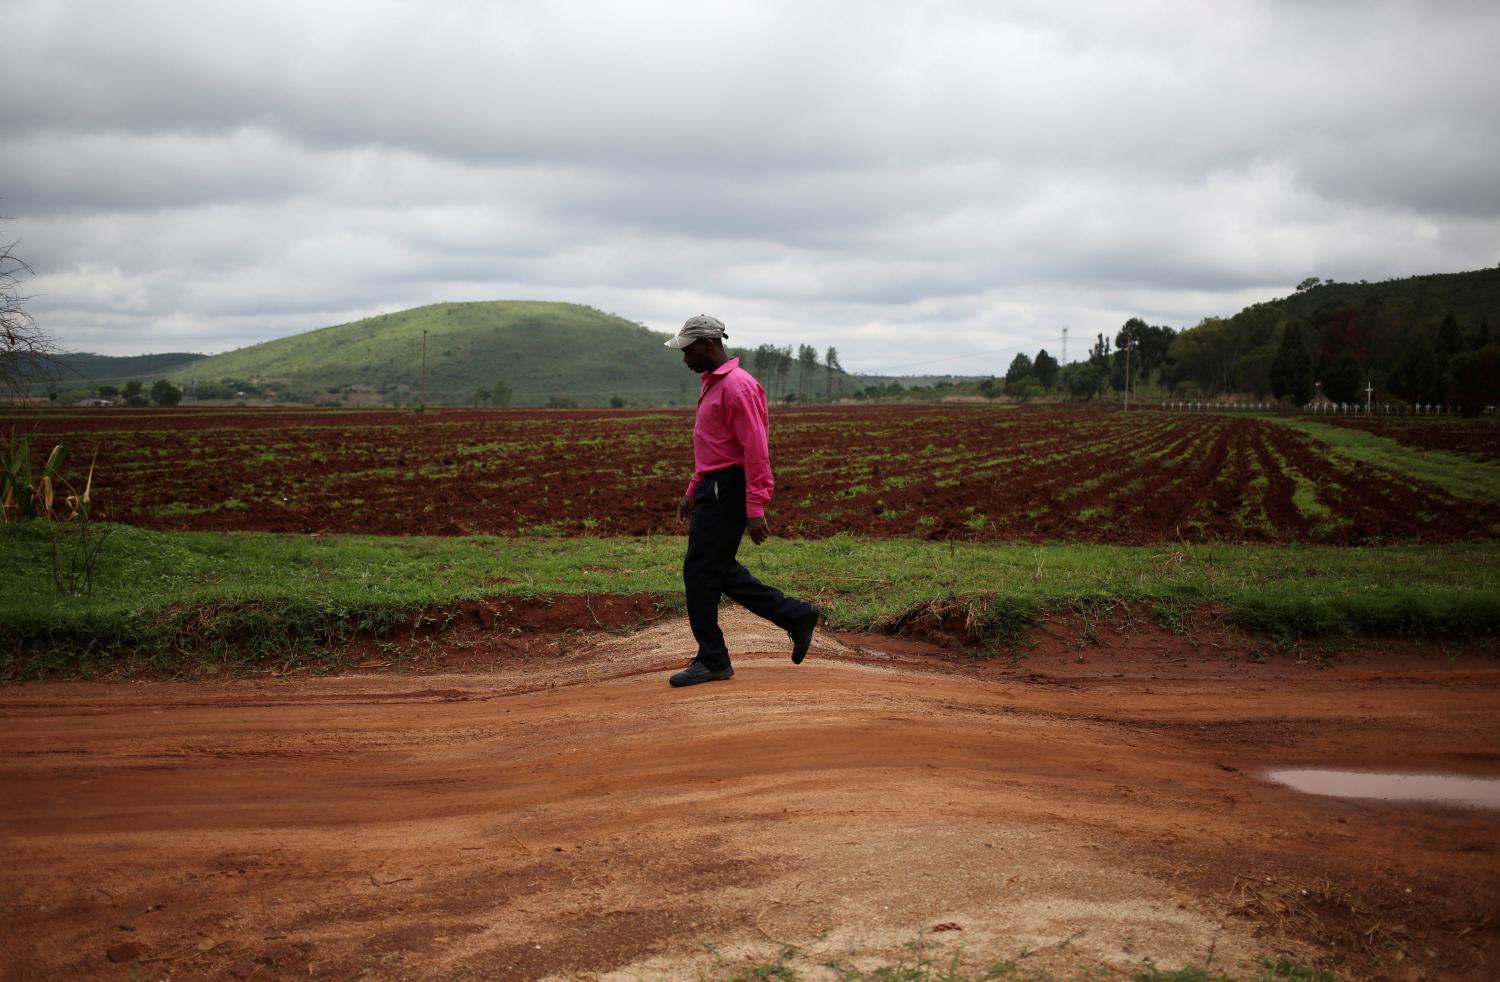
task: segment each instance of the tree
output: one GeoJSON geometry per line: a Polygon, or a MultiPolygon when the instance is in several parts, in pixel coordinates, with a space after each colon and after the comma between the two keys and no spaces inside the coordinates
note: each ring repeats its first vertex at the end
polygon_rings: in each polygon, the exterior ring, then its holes
{"type": "Polygon", "coordinates": [[[1297,284],[1294,292],[1303,292],[1317,286],[1322,282],[1319,277],[1313,276],[1305,279],[1297,284]]]}
{"type": "Polygon", "coordinates": [[[831,402],[834,396],[834,389],[836,378],[841,389],[841,380],[842,367],[839,361],[836,347],[830,346],[825,353],[825,364],[827,379],[825,398],[831,402]]]}
{"type": "Polygon", "coordinates": [[[1071,363],[1062,368],[1059,375],[1061,383],[1074,400],[1081,401],[1092,399],[1098,392],[1106,376],[1106,370],[1093,362],[1071,363]]]}
{"type": "Polygon", "coordinates": [[[26,395],[32,381],[49,379],[52,366],[52,356],[58,352],[57,346],[37,325],[25,307],[30,297],[20,293],[20,283],[27,277],[34,275],[33,269],[12,252],[16,242],[0,245],[0,393],[18,397],[26,395]]]}
{"type": "Polygon", "coordinates": [[[1096,344],[1090,348],[1089,362],[1107,371],[1111,352],[1110,343],[1101,332],[1096,337],[1096,344]]]}
{"type": "Polygon", "coordinates": [[[1034,398],[1043,394],[1041,383],[1033,376],[1029,374],[1005,383],[1005,394],[1022,402],[1034,398]]]}
{"type": "Polygon", "coordinates": [[[1437,372],[1440,379],[1446,376],[1450,359],[1465,350],[1463,334],[1454,312],[1450,309],[1441,323],[1434,342],[1437,372]]]}
{"type": "Polygon", "coordinates": [[[98,386],[98,394],[100,399],[113,400],[119,395],[119,389],[112,385],[105,385],[98,386]]]}
{"type": "Polygon", "coordinates": [[[1041,349],[1033,362],[1032,371],[1044,390],[1051,390],[1056,380],[1059,369],[1059,364],[1045,349],[1041,349]]]}
{"type": "Polygon", "coordinates": [[[1500,344],[1492,344],[1478,350],[1457,355],[1450,361],[1447,392],[1450,402],[1462,406],[1465,415],[1476,415],[1482,407],[1500,404],[1500,344]]]}
{"type": "Polygon", "coordinates": [[[778,390],[785,394],[786,380],[791,370],[794,361],[792,351],[792,345],[788,345],[775,349],[775,373],[778,390]]]}
{"type": "Polygon", "coordinates": [[[980,395],[987,399],[992,399],[999,394],[1000,389],[997,386],[997,380],[993,377],[988,377],[981,380],[978,385],[978,391],[980,395]]]}
{"type": "Polygon", "coordinates": [[[1124,324],[1115,339],[1115,363],[1111,371],[1111,385],[1117,391],[1123,390],[1127,384],[1146,380],[1148,372],[1143,345],[1152,329],[1142,319],[1132,317],[1124,324]],[[1125,379],[1126,365],[1133,379],[1125,379]]]}
{"type": "Polygon", "coordinates": [[[138,407],[148,405],[148,400],[143,391],[143,384],[138,380],[130,380],[125,383],[121,393],[127,405],[138,407]]]}
{"type": "Polygon", "coordinates": [[[1422,331],[1413,329],[1387,379],[1386,386],[1393,394],[1410,403],[1435,404],[1442,400],[1442,378],[1437,371],[1437,359],[1432,343],[1422,331]]]}
{"type": "Polygon", "coordinates": [[[1237,359],[1234,366],[1234,377],[1236,390],[1250,393],[1257,399],[1264,399],[1270,392],[1270,367],[1276,355],[1276,347],[1272,345],[1265,345],[1254,349],[1237,359]]]}
{"type": "Polygon", "coordinates": [[[488,402],[490,398],[490,390],[480,387],[475,389],[472,395],[472,404],[476,407],[488,402]]]}
{"type": "Polygon", "coordinates": [[[812,376],[818,365],[816,348],[810,345],[803,344],[798,347],[797,359],[800,369],[797,394],[800,400],[805,400],[807,393],[811,388],[812,382],[812,376]]]}
{"type": "Polygon", "coordinates": [[[1005,375],[1006,383],[1018,382],[1032,374],[1033,368],[1032,359],[1024,353],[1018,353],[1014,357],[1005,375]]]}
{"type": "Polygon", "coordinates": [[[1215,318],[1206,318],[1196,327],[1176,334],[1170,343],[1168,358],[1175,366],[1172,382],[1173,387],[1182,379],[1194,380],[1205,394],[1212,395],[1231,389],[1233,381],[1234,367],[1239,354],[1237,335],[1230,327],[1230,322],[1215,318]]]}
{"type": "Polygon", "coordinates": [[[1339,403],[1351,404],[1360,402],[1360,393],[1363,381],[1363,372],[1358,361],[1350,351],[1344,351],[1335,358],[1323,376],[1323,392],[1330,399],[1339,403]]]}
{"type": "Polygon", "coordinates": [[[1304,348],[1302,326],[1298,321],[1288,321],[1283,328],[1281,339],[1269,370],[1269,383],[1271,391],[1278,399],[1289,398],[1299,404],[1307,403],[1313,394],[1313,385],[1311,360],[1304,348]]]}
{"type": "Polygon", "coordinates": [[[1489,346],[1492,342],[1487,316],[1482,319],[1473,343],[1471,346],[1471,350],[1477,351],[1489,346]]]}
{"type": "Polygon", "coordinates": [[[510,385],[503,379],[497,379],[490,390],[489,395],[489,400],[492,406],[501,408],[508,407],[511,403],[513,394],[510,385]]]}
{"type": "Polygon", "coordinates": [[[158,379],[153,385],[150,391],[150,400],[158,406],[174,406],[180,403],[182,398],[182,391],[167,379],[158,379]]]}
{"type": "Polygon", "coordinates": [[[777,356],[775,347],[768,343],[764,343],[756,348],[753,357],[755,369],[755,374],[758,378],[769,382],[774,374],[777,356]]]}

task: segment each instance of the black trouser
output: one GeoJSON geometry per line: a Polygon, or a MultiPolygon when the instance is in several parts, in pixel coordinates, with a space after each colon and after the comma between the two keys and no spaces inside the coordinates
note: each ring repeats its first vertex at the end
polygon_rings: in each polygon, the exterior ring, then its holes
{"type": "Polygon", "coordinates": [[[718,608],[721,596],[725,594],[752,612],[788,631],[800,624],[812,613],[812,606],[760,582],[736,560],[736,553],[747,524],[744,472],[739,466],[709,473],[695,491],[687,552],[684,562],[684,579],[689,621],[698,646],[697,658],[712,670],[720,670],[731,663],[718,622],[718,608]]]}

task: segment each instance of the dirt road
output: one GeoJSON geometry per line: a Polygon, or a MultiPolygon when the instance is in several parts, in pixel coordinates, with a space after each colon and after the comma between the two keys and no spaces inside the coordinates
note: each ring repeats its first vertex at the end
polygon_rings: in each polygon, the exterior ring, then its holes
{"type": "Polygon", "coordinates": [[[1262,779],[1276,765],[1500,775],[1500,677],[1489,663],[1416,651],[1324,666],[1292,659],[1251,663],[1205,643],[1199,658],[1148,640],[1078,649],[1055,644],[1014,665],[963,661],[870,640],[821,636],[807,664],[789,665],[784,636],[726,610],[726,631],[739,652],[733,681],[673,691],[663,681],[688,648],[685,622],[662,622],[634,636],[598,635],[545,657],[508,660],[483,673],[177,683],[20,684],[0,691],[4,978],[530,978],[716,978],[781,959],[805,978],[833,977],[823,962],[862,968],[930,960],[976,972],[1010,960],[1018,972],[1125,977],[1148,961],[1250,973],[1258,956],[1325,965],[1344,978],[1490,979],[1500,972],[1500,812],[1306,796],[1262,779]]]}

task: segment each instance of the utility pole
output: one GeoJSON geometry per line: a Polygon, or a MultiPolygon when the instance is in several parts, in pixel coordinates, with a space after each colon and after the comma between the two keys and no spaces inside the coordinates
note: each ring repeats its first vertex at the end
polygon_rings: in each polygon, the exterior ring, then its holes
{"type": "Polygon", "coordinates": [[[1134,338],[1127,338],[1126,347],[1126,364],[1124,398],[1124,409],[1128,411],[1131,379],[1130,368],[1131,359],[1130,354],[1131,350],[1134,346],[1134,338]]]}
{"type": "Polygon", "coordinates": [[[1068,362],[1067,351],[1068,327],[1065,325],[1062,329],[1062,366],[1066,366],[1068,362]]]}
{"type": "Polygon", "coordinates": [[[1373,390],[1371,377],[1367,377],[1367,385],[1365,390],[1367,398],[1366,405],[1366,412],[1367,414],[1371,413],[1372,401],[1372,394],[1373,390]]]}
{"type": "Polygon", "coordinates": [[[420,405],[425,411],[426,399],[426,374],[427,340],[428,330],[424,329],[422,333],[421,369],[420,378],[420,405]]]}

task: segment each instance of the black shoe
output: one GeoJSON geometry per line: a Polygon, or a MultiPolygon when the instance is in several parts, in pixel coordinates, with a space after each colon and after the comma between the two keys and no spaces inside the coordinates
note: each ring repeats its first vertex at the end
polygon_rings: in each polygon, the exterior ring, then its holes
{"type": "Polygon", "coordinates": [[[696,658],[687,668],[671,676],[669,680],[671,686],[676,687],[688,686],[706,682],[730,679],[734,673],[731,665],[727,665],[723,668],[716,670],[709,668],[696,658]]]}
{"type": "Polygon", "coordinates": [[[801,664],[808,653],[815,629],[821,618],[822,611],[818,606],[810,604],[812,612],[806,619],[804,624],[788,632],[793,644],[793,649],[791,657],[794,664],[801,664]]]}

